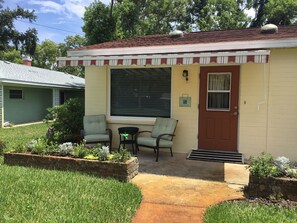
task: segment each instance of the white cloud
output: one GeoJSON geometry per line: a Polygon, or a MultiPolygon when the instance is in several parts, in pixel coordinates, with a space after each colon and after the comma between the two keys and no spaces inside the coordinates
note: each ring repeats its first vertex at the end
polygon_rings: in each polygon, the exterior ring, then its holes
{"type": "MultiPolygon", "coordinates": [[[[92,0],[61,0],[58,2],[47,0],[49,1],[35,0],[30,0],[27,2],[29,5],[33,5],[36,7],[37,5],[36,12],[39,13],[50,13],[67,16],[65,17],[70,18],[76,17],[81,18],[82,18],[84,14],[85,10],[85,7],[89,5],[94,1],[92,0]]],[[[107,4],[109,3],[109,0],[104,0],[106,1],[101,1],[107,4]]]]}

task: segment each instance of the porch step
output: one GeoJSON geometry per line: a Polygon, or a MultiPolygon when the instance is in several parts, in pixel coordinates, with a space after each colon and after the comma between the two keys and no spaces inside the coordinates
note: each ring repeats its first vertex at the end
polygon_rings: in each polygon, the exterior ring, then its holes
{"type": "Polygon", "coordinates": [[[215,162],[239,163],[243,163],[243,158],[242,153],[232,152],[224,151],[206,150],[200,149],[196,149],[198,150],[192,150],[189,154],[187,158],[187,159],[194,160],[206,161],[215,162]]]}

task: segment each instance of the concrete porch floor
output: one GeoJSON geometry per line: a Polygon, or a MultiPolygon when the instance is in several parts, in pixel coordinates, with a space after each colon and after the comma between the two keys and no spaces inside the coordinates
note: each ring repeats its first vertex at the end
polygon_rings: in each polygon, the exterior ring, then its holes
{"type": "Polygon", "coordinates": [[[172,158],[169,153],[160,150],[159,158],[159,162],[155,162],[155,155],[152,149],[141,148],[137,155],[139,162],[139,172],[143,173],[161,175],[186,178],[208,180],[214,181],[225,182],[229,184],[242,185],[247,185],[249,177],[249,172],[244,164],[223,163],[215,162],[210,162],[191,160],[186,159],[188,154],[182,153],[174,153],[172,158]]]}
{"type": "Polygon", "coordinates": [[[237,199],[243,199],[242,186],[248,183],[248,172],[245,165],[210,162],[195,161],[186,159],[187,154],[177,154],[176,152],[172,158],[168,152],[160,152],[159,162],[155,162],[155,155],[152,149],[141,148],[138,154],[139,166],[139,173],[136,177],[132,179],[132,183],[136,184],[141,190],[143,197],[141,204],[134,217],[131,223],[140,223],[144,222],[149,223],[170,223],[182,223],[186,222],[193,223],[204,222],[204,216],[205,212],[209,206],[228,200],[237,199]]]}

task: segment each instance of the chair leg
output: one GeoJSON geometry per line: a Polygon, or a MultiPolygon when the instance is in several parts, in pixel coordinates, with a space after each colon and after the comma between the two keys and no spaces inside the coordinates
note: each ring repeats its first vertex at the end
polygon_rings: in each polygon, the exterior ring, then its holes
{"type": "MultiPolygon", "coordinates": [[[[156,148],[157,152],[156,157],[156,162],[158,162],[159,152],[159,148],[156,148]]],[[[154,148],[154,150],[155,150],[155,149],[154,148]]]]}
{"type": "Polygon", "coordinates": [[[172,147],[170,147],[171,157],[173,157],[172,147]]]}

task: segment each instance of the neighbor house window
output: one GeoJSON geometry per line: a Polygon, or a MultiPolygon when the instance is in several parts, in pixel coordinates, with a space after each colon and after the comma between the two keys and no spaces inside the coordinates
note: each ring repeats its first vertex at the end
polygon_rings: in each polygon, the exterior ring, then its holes
{"type": "Polygon", "coordinates": [[[23,90],[15,89],[10,89],[9,92],[9,98],[12,99],[23,99],[23,90]]]}
{"type": "Polygon", "coordinates": [[[134,69],[111,69],[111,106],[110,110],[111,116],[122,116],[145,117],[170,117],[171,99],[171,68],[138,68],[134,69]]]}

